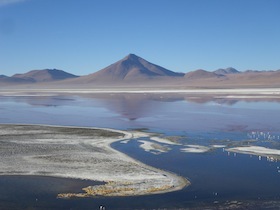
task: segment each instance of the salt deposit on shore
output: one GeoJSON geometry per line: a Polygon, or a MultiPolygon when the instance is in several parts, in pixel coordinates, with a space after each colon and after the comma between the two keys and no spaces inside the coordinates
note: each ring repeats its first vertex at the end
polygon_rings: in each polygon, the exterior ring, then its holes
{"type": "Polygon", "coordinates": [[[138,88],[130,88],[98,89],[97,88],[93,89],[78,89],[64,88],[66,89],[60,88],[62,89],[38,89],[34,90],[30,89],[0,89],[0,95],[5,96],[30,96],[34,95],[38,96],[40,95],[49,96],[59,94],[69,94],[67,93],[76,94],[81,94],[104,93],[175,93],[196,94],[200,94],[223,95],[227,95],[227,97],[242,97],[250,95],[255,95],[250,97],[256,98],[256,94],[264,98],[280,98],[280,88],[240,88],[224,89],[220,88],[216,89],[176,89],[172,88],[168,89],[160,88],[162,89],[152,88],[148,89],[138,88]]]}
{"type": "Polygon", "coordinates": [[[171,145],[181,145],[177,143],[166,138],[159,137],[155,136],[156,137],[150,137],[150,139],[159,143],[171,145]]]}
{"type": "Polygon", "coordinates": [[[247,154],[255,155],[266,156],[276,156],[277,159],[280,159],[280,150],[276,149],[272,149],[264,147],[258,146],[247,146],[243,147],[237,147],[226,149],[226,151],[231,152],[247,154]]]}
{"type": "Polygon", "coordinates": [[[140,140],[137,141],[141,143],[140,146],[140,148],[144,149],[147,152],[154,153],[152,154],[157,154],[164,153],[170,150],[170,148],[168,147],[166,147],[162,145],[148,141],[140,140]]]}
{"type": "Polygon", "coordinates": [[[204,153],[209,151],[210,149],[209,147],[198,145],[185,145],[186,147],[181,149],[182,152],[195,153],[204,153]]]}
{"type": "MultiPolygon", "coordinates": [[[[160,193],[179,190],[189,184],[187,180],[174,174],[151,167],[133,159],[122,153],[111,148],[110,144],[116,141],[134,138],[133,132],[128,132],[108,129],[63,127],[32,125],[0,125],[0,141],[1,145],[0,150],[0,175],[37,175],[84,179],[107,182],[105,185],[97,186],[90,186],[84,189],[86,193],[72,194],[71,192],[64,194],[60,194],[59,197],[85,197],[98,195],[107,196],[123,196],[140,195],[154,193],[160,193]]],[[[140,135],[139,131],[136,136],[140,135]]]]}
{"type": "Polygon", "coordinates": [[[224,145],[211,145],[211,147],[216,148],[224,148],[228,146],[224,145]]]}

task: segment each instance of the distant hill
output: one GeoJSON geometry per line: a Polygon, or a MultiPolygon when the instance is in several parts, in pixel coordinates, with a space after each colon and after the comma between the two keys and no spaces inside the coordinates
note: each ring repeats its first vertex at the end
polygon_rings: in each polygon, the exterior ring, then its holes
{"type": "Polygon", "coordinates": [[[235,86],[239,85],[255,87],[280,87],[280,71],[261,71],[257,72],[245,72],[237,74],[234,74],[228,75],[228,84],[234,84],[235,86]]]}
{"type": "Polygon", "coordinates": [[[85,76],[79,78],[74,81],[81,83],[106,83],[111,84],[117,82],[117,83],[124,82],[144,81],[147,79],[154,79],[162,77],[182,77],[185,75],[182,73],[177,73],[166,69],[162,67],[149,62],[140,57],[133,54],[129,54],[129,55],[113,64],[95,73],[85,76]]]}
{"type": "Polygon", "coordinates": [[[33,70],[23,74],[16,74],[11,77],[21,79],[28,81],[39,82],[47,82],[61,80],[73,78],[77,78],[78,76],[71,74],[61,70],[53,69],[46,69],[42,70],[33,70]]]}
{"type": "Polygon", "coordinates": [[[22,87],[31,88],[96,88],[108,88],[112,87],[121,88],[131,88],[135,87],[140,88],[158,88],[162,89],[171,88],[235,88],[276,87],[280,87],[280,70],[260,71],[250,70],[243,72],[241,72],[231,67],[223,69],[219,69],[215,71],[211,72],[201,69],[186,73],[187,74],[174,72],[152,63],[134,54],[130,54],[122,59],[97,72],[87,75],[79,77],[61,70],[53,69],[35,70],[22,74],[16,74],[11,77],[0,75],[0,85],[6,87],[16,85],[22,85],[22,87]]]}
{"type": "Polygon", "coordinates": [[[11,85],[24,84],[32,83],[35,82],[31,79],[26,79],[16,78],[5,76],[4,77],[0,77],[0,86],[1,84],[4,85],[10,84],[11,85]]]}
{"type": "Polygon", "coordinates": [[[280,69],[276,70],[247,70],[243,73],[260,73],[273,72],[280,72],[280,69]]]}
{"type": "Polygon", "coordinates": [[[191,72],[186,73],[184,77],[188,79],[200,79],[213,78],[217,78],[222,76],[220,75],[219,75],[214,72],[209,72],[205,70],[199,69],[200,70],[196,70],[191,72]]]}
{"type": "Polygon", "coordinates": [[[222,69],[222,68],[215,71],[213,72],[220,75],[232,74],[236,74],[241,73],[239,71],[234,68],[230,67],[229,67],[225,69],[222,69]]]}

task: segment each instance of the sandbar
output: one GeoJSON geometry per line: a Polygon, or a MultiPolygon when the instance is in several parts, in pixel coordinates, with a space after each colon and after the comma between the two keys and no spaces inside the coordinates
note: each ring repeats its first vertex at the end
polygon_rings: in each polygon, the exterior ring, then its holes
{"type": "Polygon", "coordinates": [[[154,153],[152,154],[157,154],[164,153],[170,150],[170,148],[162,145],[160,144],[155,143],[148,141],[143,140],[139,140],[137,141],[141,143],[140,146],[140,148],[144,149],[147,152],[154,153]]]}
{"type": "Polygon", "coordinates": [[[260,146],[244,146],[242,147],[237,147],[226,149],[226,151],[231,152],[246,154],[262,156],[271,156],[277,158],[275,159],[280,159],[280,150],[276,149],[273,149],[260,146]]]}
{"type": "Polygon", "coordinates": [[[204,153],[210,151],[211,148],[205,146],[197,145],[185,145],[186,147],[181,149],[182,152],[193,153],[204,153]]]}
{"type": "Polygon", "coordinates": [[[158,169],[144,164],[112,148],[110,144],[114,142],[130,139],[141,136],[141,132],[137,132],[134,136],[133,131],[123,131],[110,129],[92,128],[72,127],[37,125],[25,125],[5,124],[0,126],[0,175],[33,175],[83,179],[105,182],[103,185],[93,186],[89,186],[83,189],[84,193],[61,192],[57,197],[61,198],[103,196],[131,196],[162,193],[180,190],[190,184],[188,180],[175,174],[158,169]]]}

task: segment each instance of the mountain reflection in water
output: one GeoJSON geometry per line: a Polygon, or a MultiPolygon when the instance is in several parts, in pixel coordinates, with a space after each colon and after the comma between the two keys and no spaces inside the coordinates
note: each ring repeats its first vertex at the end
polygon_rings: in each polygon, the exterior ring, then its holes
{"type": "MultiPolygon", "coordinates": [[[[178,137],[183,145],[201,145],[206,147],[225,144],[231,147],[244,144],[252,144],[280,149],[278,140],[280,124],[280,114],[279,98],[258,98],[254,97],[242,98],[230,98],[221,96],[182,94],[157,94],[153,93],[125,94],[95,94],[34,96],[0,96],[0,123],[49,124],[93,127],[106,127],[118,129],[146,129],[151,132],[155,132],[165,136],[178,137]],[[258,140],[249,136],[259,132],[269,133],[277,137],[274,141],[258,140]]],[[[254,202],[249,205],[271,205],[270,199],[279,204],[279,175],[277,171],[280,166],[277,162],[269,162],[263,157],[260,161],[256,155],[252,157],[248,154],[229,154],[221,148],[212,148],[204,153],[192,153],[182,152],[178,146],[170,144],[168,152],[156,155],[139,148],[140,141],[132,141],[126,144],[115,142],[113,147],[147,164],[176,173],[191,179],[192,185],[182,191],[160,195],[126,198],[103,198],[79,200],[57,200],[54,194],[46,196],[43,191],[40,195],[40,208],[34,197],[22,196],[23,191],[9,192],[25,199],[16,199],[20,207],[14,209],[21,209],[22,205],[37,207],[37,209],[90,209],[103,205],[111,209],[153,209],[178,207],[182,209],[192,207],[199,208],[204,205],[222,209],[234,204],[236,199],[245,204],[247,199],[254,202]]],[[[11,181],[7,184],[4,180],[10,180],[14,178],[4,177],[2,181],[6,183],[7,188],[12,189],[21,186],[21,178],[16,182],[11,181]]],[[[3,209],[15,201],[12,197],[5,198],[4,190],[0,196],[3,209]]],[[[49,192],[53,192],[57,189],[50,187],[49,192]]],[[[141,141],[147,141],[154,142],[150,139],[141,139],[141,141]]],[[[196,146],[187,146],[191,148],[200,148],[196,146]]],[[[47,177],[44,182],[51,182],[47,177]]],[[[26,188],[26,193],[33,196],[26,188]]],[[[68,186],[63,184],[63,188],[68,186]]],[[[34,187],[29,189],[34,191],[34,187]]]]}
{"type": "Polygon", "coordinates": [[[215,129],[223,130],[250,129],[256,129],[265,127],[271,129],[278,128],[279,122],[278,116],[275,113],[279,104],[279,99],[273,98],[265,98],[259,99],[253,98],[243,99],[231,99],[214,96],[201,96],[182,94],[157,94],[153,93],[129,94],[100,94],[85,94],[77,96],[71,95],[35,96],[1,97],[0,108],[5,109],[0,118],[1,122],[53,124],[67,125],[107,127],[121,129],[142,128],[159,129],[182,132],[186,130],[215,129]]]}

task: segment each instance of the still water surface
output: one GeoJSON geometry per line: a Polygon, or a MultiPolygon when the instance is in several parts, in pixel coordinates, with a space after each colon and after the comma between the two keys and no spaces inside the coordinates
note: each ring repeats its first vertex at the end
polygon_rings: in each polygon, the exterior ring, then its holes
{"type": "MultiPolygon", "coordinates": [[[[105,95],[97,94],[84,96],[22,96],[0,97],[0,123],[11,123],[40,124],[105,127],[125,130],[130,129],[146,129],[151,132],[156,132],[168,136],[180,136],[181,144],[193,144],[206,145],[241,142],[247,140],[253,132],[268,132],[276,137],[273,141],[258,141],[253,144],[267,146],[271,148],[280,149],[280,142],[277,138],[280,134],[280,103],[276,100],[248,100],[196,98],[183,95],[151,94],[123,94],[105,95]]],[[[8,176],[0,177],[0,209],[98,209],[98,205],[104,205],[109,209],[139,209],[180,208],[208,206],[212,206],[234,200],[243,201],[256,201],[269,200],[280,201],[280,183],[279,162],[269,162],[263,158],[259,160],[258,156],[235,154],[229,154],[221,148],[205,153],[182,153],[179,146],[173,146],[170,152],[156,155],[146,152],[139,147],[139,142],[135,140],[125,144],[116,141],[112,146],[136,159],[155,167],[174,172],[190,179],[192,185],[181,191],[159,195],[122,198],[97,198],[64,200],[56,199],[56,194],[67,190],[78,191],[89,183],[85,181],[69,180],[45,177],[28,177],[8,176]]]]}

